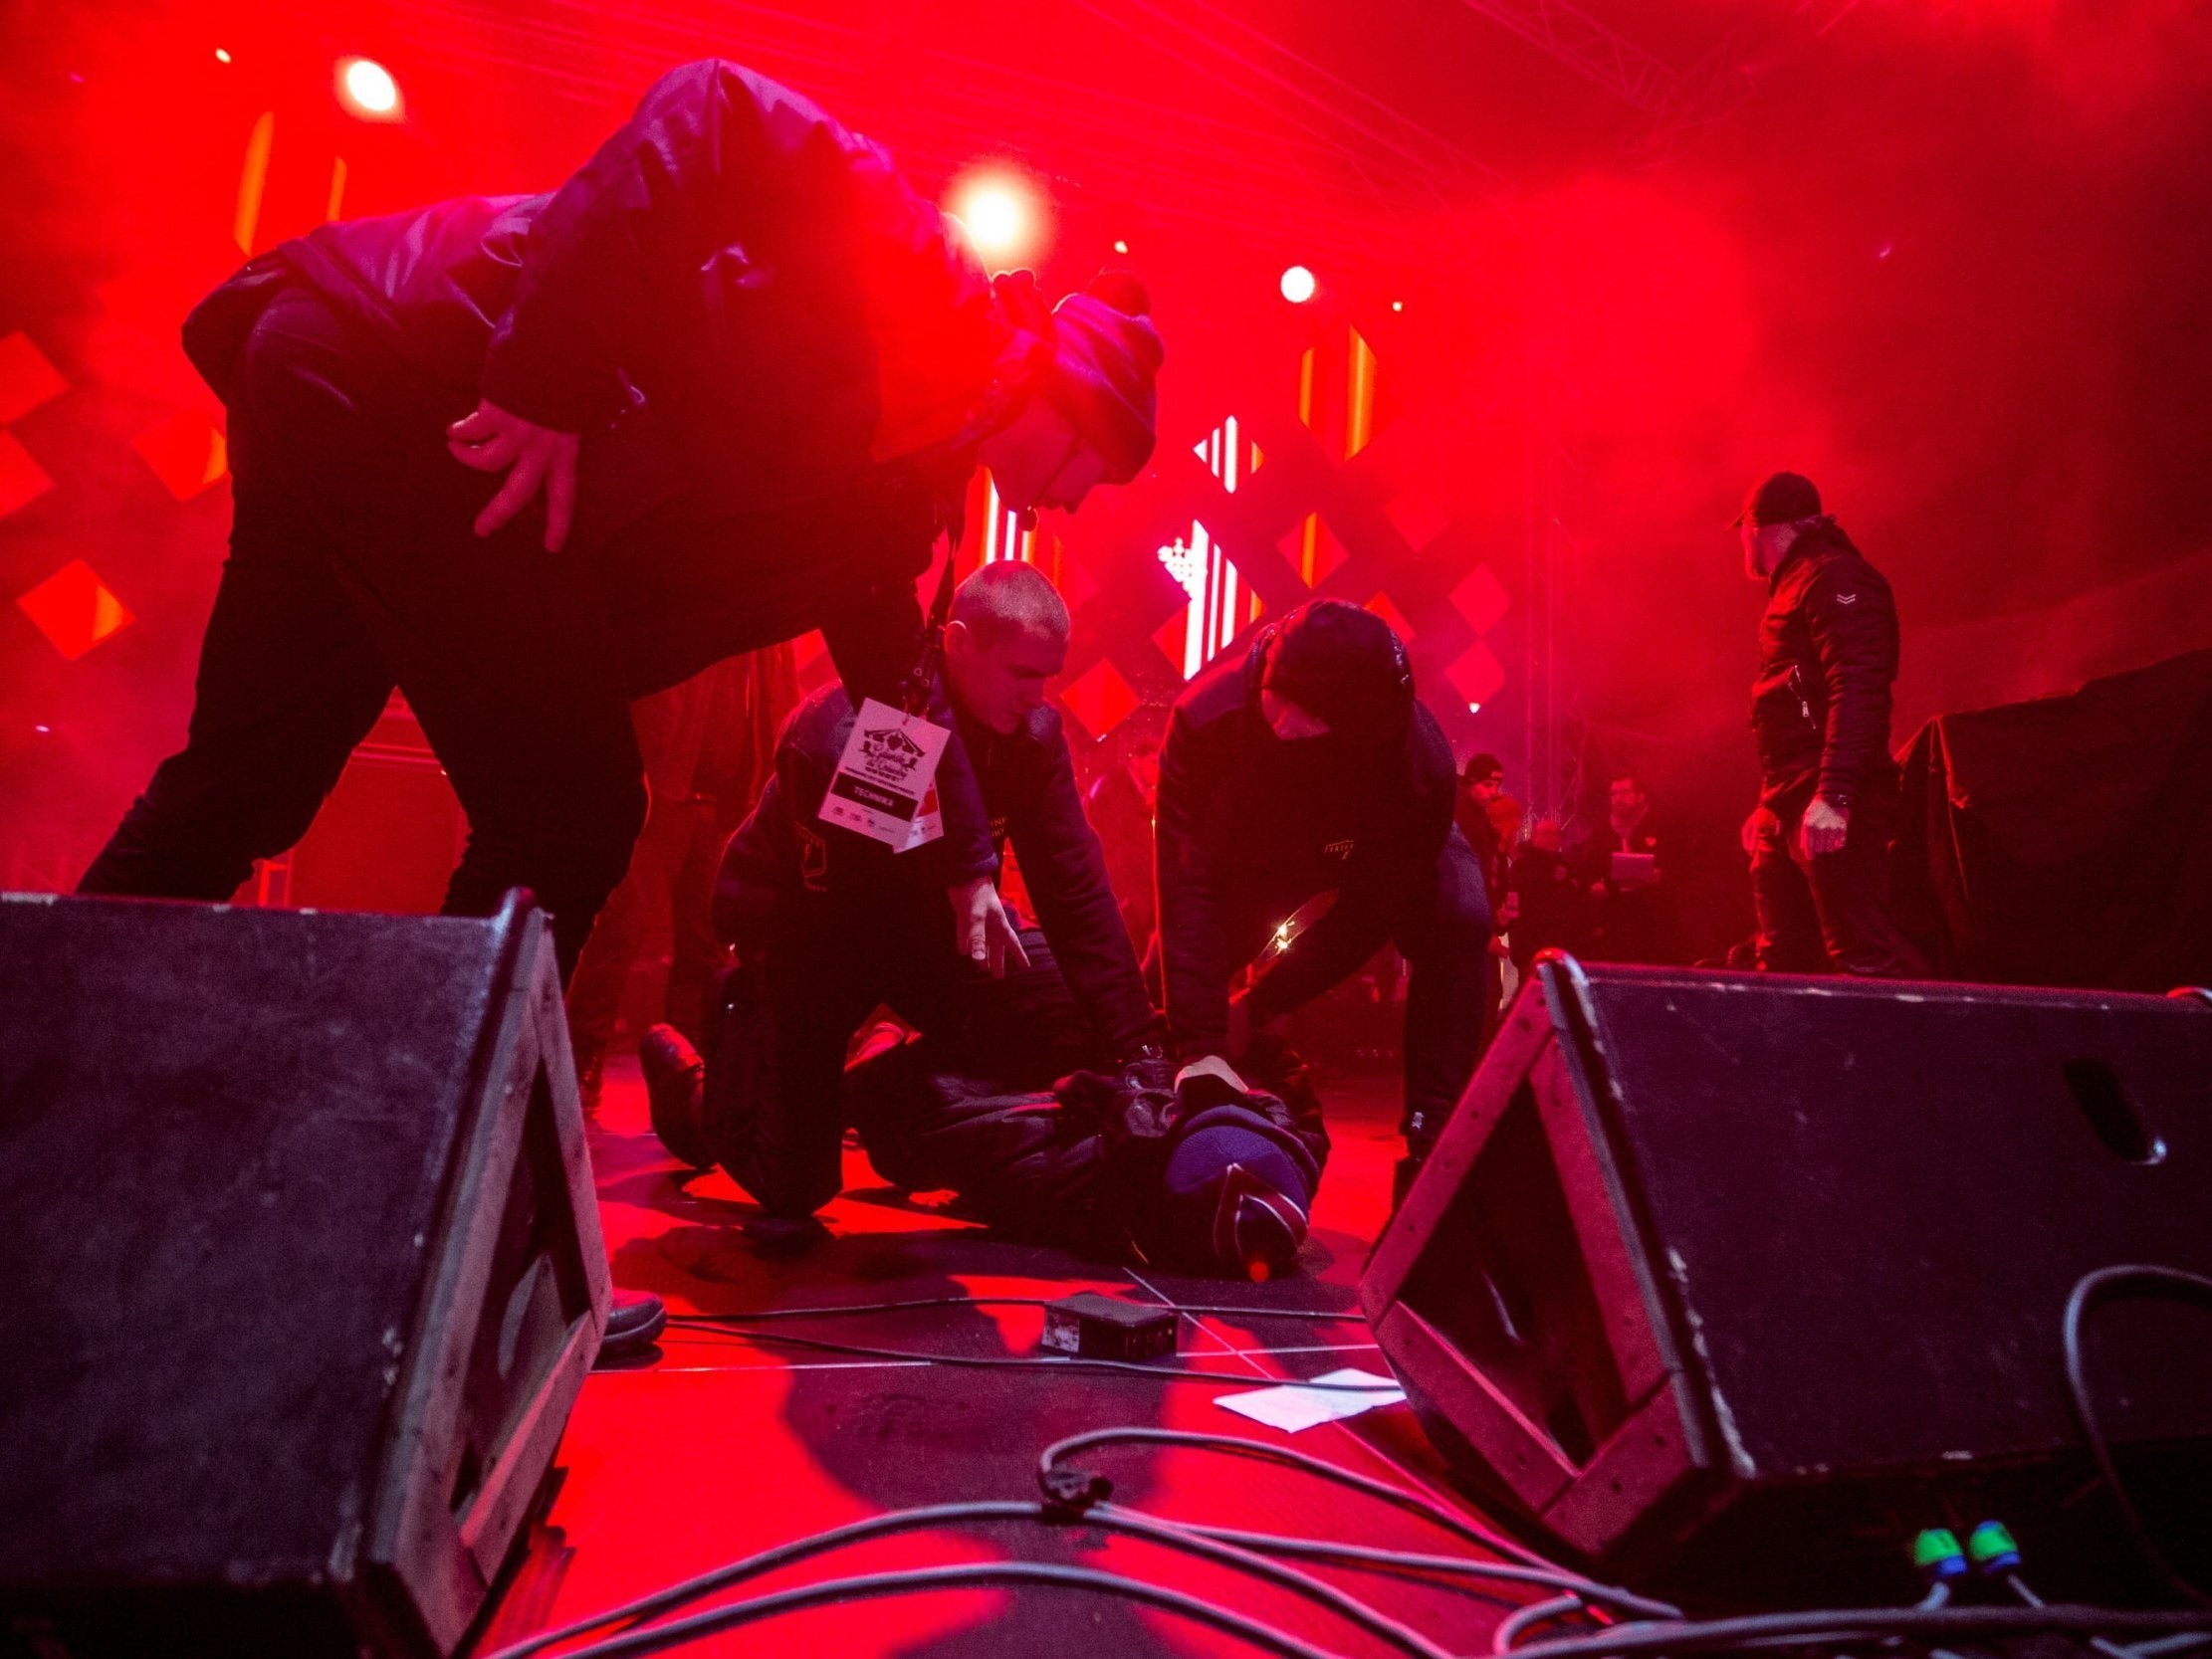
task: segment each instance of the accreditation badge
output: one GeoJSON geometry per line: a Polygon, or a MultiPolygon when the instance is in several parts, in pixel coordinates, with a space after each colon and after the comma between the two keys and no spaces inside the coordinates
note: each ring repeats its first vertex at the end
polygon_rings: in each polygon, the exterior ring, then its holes
{"type": "Polygon", "coordinates": [[[950,734],[948,728],[870,698],[862,702],[850,735],[824,794],[819,819],[877,840],[900,853],[942,837],[943,826],[934,779],[950,734]]]}

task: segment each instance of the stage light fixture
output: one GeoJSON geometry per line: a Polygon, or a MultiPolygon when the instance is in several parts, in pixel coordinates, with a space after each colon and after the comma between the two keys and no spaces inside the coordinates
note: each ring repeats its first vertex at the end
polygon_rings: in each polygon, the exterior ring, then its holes
{"type": "Polygon", "coordinates": [[[349,110],[365,119],[394,121],[402,115],[402,101],[396,82],[388,70],[374,60],[351,56],[337,63],[337,89],[340,100],[349,110]]]}
{"type": "Polygon", "coordinates": [[[1392,301],[1391,310],[1395,312],[1402,313],[1405,310],[1405,305],[1402,300],[1392,301]]]}
{"type": "Polygon", "coordinates": [[[1005,270],[1037,257],[1046,239],[1047,209],[1041,193],[1032,181],[1014,169],[1001,165],[975,168],[956,179],[947,192],[946,210],[961,222],[978,253],[992,271],[1005,270]]]}
{"type": "Polygon", "coordinates": [[[1294,265],[1283,271],[1280,281],[1280,290],[1284,299],[1293,304],[1302,304],[1312,300],[1317,290],[1316,279],[1311,271],[1300,265],[1294,265]]]}
{"type": "Polygon", "coordinates": [[[1131,251],[1128,242],[1122,239],[1117,239],[1113,244],[1113,251],[1118,255],[1126,255],[1131,251]]]}
{"type": "Polygon", "coordinates": [[[214,54],[216,61],[227,66],[233,62],[232,54],[225,48],[216,48],[214,54]]]}
{"type": "Polygon", "coordinates": [[[1467,705],[1469,714],[1479,714],[1481,710],[1482,706],[1479,702],[1471,702],[1467,705]]]}

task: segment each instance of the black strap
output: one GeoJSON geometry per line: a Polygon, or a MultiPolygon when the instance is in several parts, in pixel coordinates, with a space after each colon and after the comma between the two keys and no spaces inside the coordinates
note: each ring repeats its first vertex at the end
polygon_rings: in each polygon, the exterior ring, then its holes
{"type": "Polygon", "coordinates": [[[918,717],[927,710],[943,658],[943,642],[955,594],[954,565],[959,543],[958,521],[947,529],[944,566],[925,622],[917,658],[905,686],[902,701],[905,714],[918,717]]]}

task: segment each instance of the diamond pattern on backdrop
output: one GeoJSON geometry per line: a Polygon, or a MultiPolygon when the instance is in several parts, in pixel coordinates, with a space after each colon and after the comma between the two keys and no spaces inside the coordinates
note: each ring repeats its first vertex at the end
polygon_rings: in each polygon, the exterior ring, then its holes
{"type": "Polygon", "coordinates": [[[19,331],[0,337],[0,425],[11,424],[68,389],[68,383],[26,334],[19,331]]]}
{"type": "Polygon", "coordinates": [[[17,597],[16,604],[67,659],[76,660],[134,621],[134,615],[84,560],[77,558],[17,597]]]}

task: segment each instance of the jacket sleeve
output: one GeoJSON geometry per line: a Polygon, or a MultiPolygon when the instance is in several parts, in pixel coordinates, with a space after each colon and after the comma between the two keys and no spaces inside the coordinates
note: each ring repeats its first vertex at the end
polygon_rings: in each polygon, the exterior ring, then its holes
{"type": "Polygon", "coordinates": [[[1356,850],[1336,902],[1318,923],[1301,934],[1252,987],[1249,1005],[1253,1025],[1261,1025],[1296,1008],[1353,974],[1400,931],[1423,882],[1429,878],[1453,824],[1454,791],[1447,787],[1417,792],[1408,800],[1406,815],[1393,832],[1370,849],[1356,850]]]}
{"type": "Polygon", "coordinates": [[[1848,808],[1856,786],[1887,758],[1892,686],[1898,667],[1898,626],[1892,597],[1885,581],[1840,560],[1831,562],[1814,580],[1806,594],[1807,622],[1826,696],[1826,718],[1817,791],[1833,803],[1848,808]]]}
{"type": "Polygon", "coordinates": [[[1207,827],[1222,767],[1208,764],[1205,741],[1180,710],[1172,717],[1161,754],[1155,825],[1155,870],[1160,951],[1167,1018],[1177,1052],[1187,1060],[1221,1051],[1226,1043],[1229,971],[1217,851],[1208,845],[1207,827]]]}
{"type": "Polygon", "coordinates": [[[633,115],[553,196],[532,228],[513,301],[489,347],[481,385],[486,399],[535,423],[564,432],[579,432],[619,406],[623,330],[652,313],[649,298],[659,278],[697,268],[714,250],[738,239],[737,228],[770,190],[775,151],[759,84],[734,65],[709,60],[675,69],[648,90],[633,115]]]}
{"type": "Polygon", "coordinates": [[[1157,1024],[1129,937],[1107,877],[1102,844],[1081,808],[1066,741],[1055,721],[1041,749],[1036,783],[1012,803],[1008,828],[1030,898],[1063,975],[1098,1034],[1116,1056],[1127,1057],[1143,1042],[1158,1039],[1157,1024]]]}

